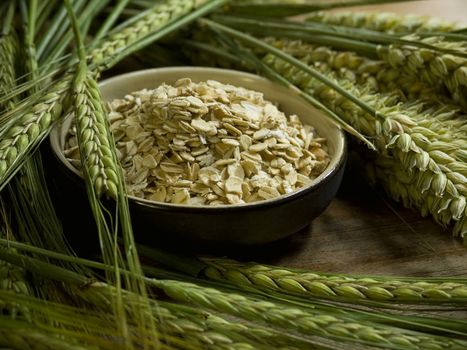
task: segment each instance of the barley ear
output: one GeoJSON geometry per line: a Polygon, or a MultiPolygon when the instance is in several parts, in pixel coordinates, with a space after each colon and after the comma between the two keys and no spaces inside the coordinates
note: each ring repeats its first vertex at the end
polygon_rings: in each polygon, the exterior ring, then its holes
{"type": "Polygon", "coordinates": [[[88,174],[93,188],[98,197],[105,194],[113,198],[117,198],[118,192],[117,162],[109,144],[114,141],[110,134],[108,123],[104,108],[101,102],[101,97],[97,84],[91,74],[85,71],[79,71],[76,76],[74,84],[74,91],[75,95],[73,108],[78,137],[80,141],[80,150],[82,166],[83,170],[88,174]]]}
{"type": "MultiPolygon", "coordinates": [[[[313,335],[337,341],[341,340],[363,344],[370,344],[377,347],[396,347],[403,341],[408,349],[424,349],[431,348],[462,349],[462,346],[467,346],[467,342],[459,342],[436,336],[419,332],[408,331],[401,328],[389,327],[379,324],[362,321],[354,318],[350,314],[330,314],[320,309],[302,309],[285,305],[271,301],[246,296],[236,293],[225,293],[219,290],[181,281],[157,280],[152,283],[162,289],[166,294],[174,300],[206,308],[252,321],[263,321],[292,332],[297,332],[307,336],[313,335]]],[[[346,293],[355,293],[349,284],[346,293]]],[[[293,280],[288,283],[292,284],[293,280]]]]}
{"type": "Polygon", "coordinates": [[[433,17],[429,17],[413,14],[405,15],[383,12],[350,12],[346,11],[334,13],[323,11],[318,11],[306,16],[307,21],[326,23],[326,24],[368,29],[376,31],[392,33],[437,32],[447,32],[462,28],[461,25],[433,17]]]}
{"type": "Polygon", "coordinates": [[[460,305],[467,305],[467,284],[463,282],[439,282],[420,279],[411,281],[404,279],[392,279],[373,277],[356,277],[349,275],[342,275],[324,274],[313,272],[308,272],[262,265],[253,263],[245,264],[230,260],[210,259],[203,259],[209,266],[205,271],[206,277],[219,281],[227,281],[239,286],[254,286],[263,290],[274,290],[288,294],[339,300],[368,300],[403,303],[456,303],[460,305]]]}

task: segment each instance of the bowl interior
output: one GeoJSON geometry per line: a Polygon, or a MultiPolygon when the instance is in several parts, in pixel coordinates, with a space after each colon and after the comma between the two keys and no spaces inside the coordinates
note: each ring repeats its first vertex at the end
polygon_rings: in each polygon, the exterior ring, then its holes
{"type": "MultiPolygon", "coordinates": [[[[286,197],[314,186],[318,186],[321,181],[332,173],[343,160],[345,152],[345,137],[343,131],[327,118],[323,113],[316,109],[291,90],[261,77],[251,74],[232,70],[200,67],[170,67],[144,70],[128,73],[110,78],[103,81],[99,84],[103,99],[109,101],[119,98],[123,98],[126,94],[146,88],[153,89],[163,83],[172,84],[180,78],[189,78],[195,82],[204,81],[209,79],[262,92],[266,99],[278,104],[280,110],[288,115],[295,114],[299,116],[302,121],[315,127],[319,135],[326,138],[329,153],[331,158],[328,167],[310,184],[301,188],[290,194],[284,195],[278,198],[286,197]]],[[[67,118],[55,127],[50,134],[50,140],[52,149],[61,162],[71,171],[78,175],[79,173],[66,158],[63,153],[67,131],[71,124],[71,118],[67,118]]],[[[206,208],[213,208],[240,206],[253,206],[276,200],[275,198],[258,202],[234,205],[202,206],[206,208]]],[[[135,197],[128,196],[143,205],[152,205],[156,202],[135,197]]],[[[159,205],[193,207],[182,204],[157,203],[159,205]]]]}

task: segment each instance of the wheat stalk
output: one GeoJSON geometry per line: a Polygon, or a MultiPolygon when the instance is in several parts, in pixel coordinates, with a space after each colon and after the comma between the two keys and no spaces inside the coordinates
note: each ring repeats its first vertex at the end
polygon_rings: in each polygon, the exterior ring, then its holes
{"type": "MultiPolygon", "coordinates": [[[[0,189],[2,189],[15,172],[20,168],[26,157],[44,138],[48,133],[53,122],[57,120],[62,114],[64,104],[69,98],[68,92],[73,80],[73,73],[67,73],[60,80],[53,82],[43,94],[36,100],[29,100],[11,115],[12,122],[5,126],[0,132],[0,183],[0,189]]],[[[147,17],[129,24],[112,33],[114,40],[105,40],[90,52],[88,59],[93,63],[90,68],[97,73],[109,67],[128,54],[125,49],[137,43],[155,33],[165,25],[175,21],[191,11],[194,5],[198,5],[200,1],[186,1],[182,3],[172,0],[168,0],[163,3],[154,6],[147,17]]],[[[221,4],[222,0],[212,0],[199,8],[198,15],[221,4]]],[[[171,30],[178,28],[174,26],[171,30]]]]}
{"type": "Polygon", "coordinates": [[[4,186],[5,182],[14,174],[15,167],[18,167],[30,150],[40,142],[47,134],[49,129],[53,122],[61,116],[62,110],[62,104],[69,86],[70,81],[67,78],[56,83],[43,95],[39,99],[25,114],[21,114],[0,133],[0,178],[3,185],[0,188],[4,186]]]}
{"type": "MultiPolygon", "coordinates": [[[[0,58],[2,63],[0,66],[0,97],[6,94],[16,86],[16,62],[18,58],[19,45],[17,36],[13,24],[15,5],[12,0],[8,5],[7,10],[2,22],[2,26],[3,26],[0,38],[0,58]]],[[[14,106],[14,102],[10,99],[3,103],[0,103],[0,116],[3,111],[12,109],[14,106]]],[[[3,122],[3,118],[0,118],[0,124],[3,122]]]]}
{"type": "MultiPolygon", "coordinates": [[[[266,349],[290,345],[294,345],[298,348],[310,348],[313,343],[291,337],[286,334],[267,328],[254,325],[247,325],[193,309],[187,309],[188,313],[184,312],[172,304],[159,301],[152,303],[152,316],[157,320],[163,320],[159,328],[163,334],[176,335],[190,339],[190,343],[201,345],[209,349],[266,349]]],[[[117,293],[115,288],[103,282],[92,282],[77,291],[82,298],[101,309],[108,310],[112,299],[117,293]]],[[[125,291],[123,294],[124,304],[129,310],[139,305],[140,301],[133,293],[125,291]]],[[[147,280],[152,283],[155,280],[147,280]]]]}
{"type": "MultiPolygon", "coordinates": [[[[4,26],[0,40],[0,58],[2,62],[0,66],[0,95],[6,94],[16,86],[16,62],[18,58],[18,38],[11,24],[13,19],[14,3],[9,2],[7,13],[4,19],[4,26]]],[[[25,271],[4,261],[0,261],[0,290],[9,291],[20,294],[29,295],[30,291],[26,278],[25,271]]],[[[15,319],[19,313],[28,318],[29,314],[27,308],[17,304],[0,303],[0,310],[6,311],[15,319]]],[[[11,229],[8,223],[8,215],[5,207],[1,204],[1,216],[3,219],[3,223],[0,229],[0,237],[12,240],[14,239],[11,229]]],[[[3,110],[12,110],[15,106],[15,99],[13,98],[0,106],[0,112],[3,110]]],[[[15,250],[11,248],[6,248],[14,253],[15,250]]]]}
{"type": "MultiPolygon", "coordinates": [[[[34,41],[36,20],[37,6],[37,0],[30,0],[27,6],[25,2],[20,2],[19,5],[23,19],[24,27],[23,39],[23,43],[22,47],[24,56],[23,61],[24,59],[25,73],[27,74],[28,80],[35,81],[39,76],[38,64],[37,57],[36,49],[34,41]]],[[[37,85],[35,85],[32,92],[37,91],[40,87],[37,85]]]]}
{"type": "Polygon", "coordinates": [[[96,66],[97,71],[109,67],[109,62],[113,63],[115,59],[109,59],[109,56],[119,56],[121,51],[128,48],[133,44],[178,18],[209,1],[207,0],[168,0],[154,6],[145,12],[143,16],[139,16],[138,20],[111,32],[101,43],[100,47],[91,51],[89,59],[92,64],[96,66]]]}
{"type": "Polygon", "coordinates": [[[17,350],[87,350],[98,349],[93,347],[70,344],[69,340],[65,340],[55,337],[50,334],[36,330],[29,324],[25,324],[20,328],[8,328],[0,329],[0,346],[5,347],[8,349],[17,350]]]}
{"type": "MultiPolygon", "coordinates": [[[[435,85],[448,90],[456,102],[462,105],[464,101],[464,92],[467,81],[467,72],[465,51],[467,43],[459,39],[466,37],[459,33],[453,40],[439,36],[426,37],[417,35],[403,36],[385,34],[367,30],[344,27],[331,27],[327,25],[313,23],[301,24],[295,21],[266,21],[244,18],[236,18],[232,16],[215,16],[216,21],[236,28],[243,29],[259,34],[269,34],[284,37],[298,38],[324,45],[331,45],[343,49],[348,49],[372,56],[378,55],[393,66],[402,70],[406,73],[431,85],[435,85]]],[[[281,54],[276,51],[276,55],[280,58],[281,54]]],[[[260,47],[262,43],[256,43],[256,46],[260,47]]],[[[310,69],[309,74],[313,75],[310,69]]]]}
{"type": "MultiPolygon", "coordinates": [[[[322,70],[330,70],[337,78],[370,88],[374,92],[392,92],[392,94],[384,95],[393,97],[394,93],[401,102],[408,102],[405,106],[416,105],[419,112],[410,115],[421,126],[425,128],[422,132],[433,142],[445,142],[445,147],[441,147],[443,151],[451,155],[462,149],[466,149],[467,133],[467,121],[464,114],[446,98],[440,101],[436,97],[436,91],[426,84],[406,75],[392,68],[386,63],[382,61],[375,61],[358,55],[352,52],[341,52],[332,50],[326,47],[309,45],[300,41],[278,40],[267,40],[271,44],[311,65],[317,65],[322,70]],[[397,89],[403,89],[404,94],[409,95],[408,99],[403,95],[397,95],[397,89]]],[[[456,156],[458,160],[462,160],[462,156],[456,156]]],[[[437,149],[441,146],[436,145],[437,149]]]]}
{"type": "MultiPolygon", "coordinates": [[[[192,344],[198,343],[204,346],[211,345],[214,349],[222,344],[226,348],[235,348],[253,344],[253,348],[274,347],[290,349],[343,349],[337,344],[328,340],[293,335],[289,332],[226,316],[209,313],[201,309],[159,300],[152,300],[151,308],[145,310],[157,321],[164,320],[158,329],[162,339],[178,334],[183,338],[189,338],[192,344]]],[[[46,302],[27,296],[21,296],[10,293],[0,292],[0,302],[10,303],[13,301],[30,308],[35,315],[43,314],[53,320],[60,320],[60,327],[83,328],[92,326],[89,322],[94,320],[98,323],[103,322],[113,330],[110,320],[114,316],[110,314],[112,301],[118,292],[115,287],[103,282],[99,282],[60,267],[18,254],[14,254],[0,251],[0,260],[7,261],[15,265],[21,265],[27,270],[38,274],[46,279],[64,282],[70,287],[78,300],[85,301],[85,306],[92,309],[83,309],[50,302],[46,302]],[[67,315],[77,315],[77,319],[65,317],[67,315]]],[[[114,267],[102,263],[74,257],[16,242],[11,245],[19,250],[60,261],[78,263],[84,266],[105,271],[114,271],[114,267]]],[[[126,290],[122,294],[125,306],[128,310],[135,309],[142,301],[133,293],[126,290]]],[[[157,286],[159,281],[153,278],[145,277],[146,282],[153,286],[157,286]]],[[[143,332],[132,341],[138,342],[145,333],[143,332]]],[[[1,244],[6,245],[10,243],[3,239],[1,244]]],[[[131,273],[123,269],[124,274],[131,273]]],[[[115,331],[108,330],[115,335],[115,331]]]]}
{"type": "MultiPolygon", "coordinates": [[[[229,7],[229,12],[236,14],[263,17],[268,17],[272,18],[277,17],[281,18],[306,14],[312,12],[322,10],[328,10],[336,8],[350,7],[369,4],[368,0],[315,1],[305,0],[238,0],[231,3],[229,7]]],[[[372,4],[384,3],[388,0],[370,0],[372,4]]],[[[393,2],[406,1],[404,0],[390,0],[393,2]]]]}
{"type": "MultiPolygon", "coordinates": [[[[147,317],[149,302],[137,252],[134,246],[134,240],[129,211],[125,190],[123,176],[116,155],[115,143],[111,134],[108,121],[97,84],[87,66],[85,49],[78,23],[70,0],[65,0],[75,39],[78,46],[78,53],[79,63],[76,70],[73,85],[73,109],[77,129],[78,143],[81,156],[81,162],[92,212],[96,223],[103,259],[105,261],[115,265],[115,274],[107,274],[108,278],[114,280],[117,292],[113,301],[113,305],[117,318],[118,329],[128,347],[131,347],[128,328],[127,317],[123,304],[121,275],[119,270],[121,266],[129,266],[131,273],[126,281],[130,290],[135,291],[137,296],[141,299],[141,307],[136,307],[131,310],[138,327],[142,331],[151,330],[156,337],[155,325],[151,317],[147,317]],[[116,209],[115,214],[110,214],[108,219],[116,221],[117,225],[109,227],[106,216],[106,212],[99,198],[105,193],[116,201],[116,209]],[[121,227],[124,244],[124,253],[123,255],[115,240],[121,227]]],[[[148,342],[157,342],[157,338],[149,337],[144,340],[144,348],[148,342]]]]}
{"type": "Polygon", "coordinates": [[[251,299],[239,294],[231,293],[224,293],[216,289],[202,287],[195,284],[177,281],[163,280],[153,281],[153,285],[163,289],[165,293],[176,301],[188,303],[251,320],[262,320],[270,324],[308,335],[315,335],[336,340],[343,340],[365,344],[383,348],[392,346],[402,349],[425,349],[429,348],[462,349],[467,343],[391,327],[381,326],[357,321],[351,318],[335,314],[330,315],[317,311],[312,311],[295,308],[258,299],[251,299]]]}
{"type": "Polygon", "coordinates": [[[239,322],[233,322],[220,317],[206,313],[201,316],[191,317],[184,313],[179,313],[166,309],[162,309],[166,322],[164,330],[171,335],[178,335],[181,337],[191,337],[191,343],[196,342],[204,348],[211,349],[240,350],[269,349],[273,348],[294,350],[303,349],[314,349],[313,343],[291,337],[285,334],[282,334],[273,329],[244,324],[239,322]]]}
{"type": "MultiPolygon", "coordinates": [[[[279,49],[243,33],[210,20],[199,21],[214,31],[230,35],[255,47],[257,51],[261,49],[270,53],[264,57],[263,62],[285,79],[294,84],[308,94],[313,96],[360,133],[372,138],[380,154],[397,159],[405,171],[417,170],[410,182],[415,190],[400,194],[404,196],[419,193],[408,201],[420,208],[424,205],[424,200],[433,196],[440,199],[429,202],[429,211],[438,222],[445,225],[455,222],[453,231],[455,235],[465,236],[466,232],[467,209],[465,205],[466,184],[465,163],[447,154],[445,150],[453,148],[449,143],[434,141],[430,143],[430,138],[436,137],[436,133],[426,127],[427,112],[423,114],[424,123],[416,123],[423,105],[409,102],[401,105],[399,96],[395,93],[389,94],[372,93],[368,87],[357,85],[346,79],[337,79],[335,74],[324,65],[313,65],[309,63],[310,56],[303,57],[301,61],[289,55],[284,48],[288,46],[291,40],[284,40],[279,49]],[[427,144],[434,147],[427,150],[427,144]],[[459,212],[463,213],[460,217],[459,212]]],[[[442,124],[435,120],[430,122],[438,128],[448,131],[442,124]]],[[[299,44],[304,46],[299,51],[304,52],[312,46],[306,44],[299,44]]],[[[463,153],[458,154],[462,159],[463,153]]]]}
{"type": "MultiPolygon", "coordinates": [[[[442,82],[448,89],[454,101],[458,103],[465,109],[467,109],[467,69],[467,58],[451,54],[425,49],[416,48],[412,46],[394,43],[388,46],[379,45],[377,49],[379,57],[390,64],[395,68],[402,70],[405,74],[417,77],[429,84],[436,85],[442,82]]],[[[455,50],[461,52],[466,52],[467,47],[467,43],[458,41],[452,42],[447,41],[441,37],[434,37],[420,38],[415,36],[411,36],[411,40],[417,40],[422,43],[431,45],[444,50],[455,50]]]]}
{"type": "Polygon", "coordinates": [[[458,24],[433,17],[428,17],[414,14],[404,15],[382,12],[339,12],[333,13],[322,11],[317,11],[306,16],[306,20],[328,24],[358,28],[364,28],[377,31],[393,33],[436,32],[448,32],[461,28],[460,24],[458,24]]]}
{"type": "MultiPolygon", "coordinates": [[[[17,35],[12,31],[0,37],[0,59],[2,63],[0,66],[0,96],[5,95],[15,86],[16,72],[15,66],[17,57],[17,49],[18,51],[17,42],[17,35]]],[[[6,110],[10,110],[15,106],[14,102],[10,100],[0,107],[0,112],[6,110]]]]}
{"type": "MultiPolygon", "coordinates": [[[[8,263],[0,260],[0,290],[9,291],[19,294],[23,294],[28,295],[30,294],[29,286],[26,282],[26,278],[24,270],[8,263]]],[[[29,310],[21,304],[15,303],[7,303],[0,301],[0,314],[5,313],[11,316],[12,318],[16,318],[20,314],[26,317],[29,317],[29,310]]]]}
{"type": "Polygon", "coordinates": [[[109,144],[114,141],[109,131],[108,120],[101,102],[102,101],[97,84],[91,75],[86,71],[82,73],[78,73],[74,85],[74,90],[75,94],[73,106],[80,148],[81,160],[83,166],[83,170],[89,175],[94,190],[99,198],[104,193],[113,198],[117,198],[118,192],[118,178],[117,174],[118,170],[114,155],[109,144]]]}
{"type": "MultiPolygon", "coordinates": [[[[13,265],[3,261],[0,261],[0,290],[13,292],[19,294],[29,295],[30,293],[29,287],[26,281],[25,271],[13,265]]],[[[16,318],[19,313],[27,317],[29,316],[29,310],[25,307],[19,304],[15,303],[7,303],[0,301],[0,314],[7,312],[12,318],[16,318]]]]}
{"type": "MultiPolygon", "coordinates": [[[[159,302],[156,304],[152,302],[152,310],[151,315],[146,315],[154,318],[155,321],[164,321],[159,323],[158,331],[161,333],[157,335],[161,341],[167,336],[174,337],[179,337],[188,341],[191,345],[214,350],[219,349],[232,350],[236,349],[240,350],[245,349],[270,349],[269,345],[277,344],[277,338],[280,338],[272,331],[264,331],[258,327],[252,327],[251,332],[243,325],[192,309],[188,313],[179,311],[177,307],[167,303],[159,302]],[[267,337],[271,335],[271,339],[267,337]]],[[[99,282],[95,282],[86,286],[85,291],[79,291],[81,297],[100,309],[109,311],[108,307],[115,296],[117,292],[114,288],[104,283],[99,282]]],[[[126,309],[130,310],[134,307],[140,307],[137,296],[129,292],[124,292],[123,296],[126,309]]],[[[133,339],[133,343],[138,344],[142,337],[133,339]]],[[[150,348],[156,344],[149,343],[150,348]]]]}
{"type": "MultiPolygon", "coordinates": [[[[313,349],[315,341],[295,338],[285,333],[270,328],[245,324],[234,320],[230,320],[196,309],[171,303],[152,300],[150,309],[144,309],[155,322],[159,321],[158,335],[161,340],[170,339],[180,338],[196,348],[217,349],[269,349],[273,347],[296,349],[292,345],[297,345],[297,349],[313,349]]],[[[0,250],[0,259],[25,268],[47,279],[64,282],[74,290],[76,297],[92,306],[94,310],[88,317],[93,314],[100,315],[99,320],[106,315],[112,318],[112,300],[119,294],[118,289],[104,282],[99,282],[60,267],[18,254],[13,254],[0,250]]],[[[13,300],[27,306],[37,314],[41,314],[59,322],[64,329],[74,328],[79,329],[87,325],[87,319],[67,322],[66,316],[75,311],[67,307],[49,302],[45,303],[39,300],[24,296],[20,297],[10,294],[0,293],[0,301],[9,302],[13,300]]],[[[154,335],[130,322],[130,337],[135,346],[144,342],[144,339],[154,335]]],[[[141,307],[141,300],[139,296],[129,291],[123,291],[122,295],[125,307],[129,313],[136,308],[141,307]]],[[[146,343],[150,349],[158,346],[154,342],[146,343]]],[[[112,336],[102,329],[102,337],[112,336]]],[[[114,330],[113,337],[119,338],[114,330]]],[[[59,257],[60,253],[56,253],[52,256],[59,257]]],[[[75,310],[79,312],[88,312],[85,310],[75,310]]],[[[98,268],[103,264],[97,263],[98,268]]],[[[109,328],[113,324],[108,322],[109,328]]],[[[114,269],[105,265],[105,268],[114,269]]]]}
{"type": "Polygon", "coordinates": [[[288,41],[285,46],[285,41],[267,38],[265,40],[273,45],[277,46],[294,57],[298,57],[312,64],[327,65],[331,69],[341,78],[345,78],[361,85],[365,85],[374,92],[393,92],[402,91],[403,95],[401,98],[406,97],[411,100],[421,98],[424,96],[431,96],[435,97],[438,90],[426,83],[420,81],[414,77],[405,75],[399,70],[393,68],[386,62],[379,60],[374,60],[350,51],[337,51],[325,46],[304,45],[299,41],[288,41]]]}
{"type": "Polygon", "coordinates": [[[211,279],[219,281],[228,281],[237,285],[248,286],[254,286],[263,290],[276,290],[305,296],[349,300],[361,299],[366,300],[404,302],[412,303],[419,302],[444,302],[465,304],[467,300],[467,285],[464,280],[458,282],[454,281],[440,282],[420,279],[411,281],[406,279],[369,277],[356,277],[344,275],[323,274],[314,272],[272,267],[253,263],[245,264],[230,260],[212,259],[202,259],[210,266],[204,271],[205,275],[211,279]]]}
{"type": "Polygon", "coordinates": [[[350,51],[336,51],[324,46],[307,45],[299,41],[286,41],[267,38],[266,41],[297,58],[312,65],[319,65],[321,69],[331,69],[337,78],[347,80],[355,84],[364,86],[372,93],[386,93],[396,95],[401,102],[410,102],[410,104],[417,105],[423,113],[417,113],[413,115],[421,125],[425,127],[425,132],[432,141],[447,142],[443,150],[444,151],[460,160],[466,159],[462,154],[467,138],[467,118],[451,100],[439,94],[439,91],[429,84],[419,81],[415,77],[406,75],[399,70],[393,68],[387,63],[383,61],[370,59],[350,51]]]}
{"type": "MultiPolygon", "coordinates": [[[[451,131],[445,127],[446,119],[441,122],[431,118],[427,113],[420,113],[424,103],[418,104],[410,103],[400,104],[397,94],[383,94],[371,93],[368,88],[359,86],[346,79],[336,79],[340,85],[385,116],[384,122],[374,118],[340,96],[335,91],[324,84],[315,81],[307,74],[301,70],[271,55],[267,55],[264,61],[284,76],[319,99],[359,131],[368,136],[375,138],[375,144],[383,156],[390,156],[399,161],[402,169],[419,171],[411,182],[416,188],[415,192],[420,194],[411,201],[416,205],[421,206],[425,196],[433,195],[441,199],[431,204],[430,212],[437,221],[443,224],[448,224],[452,221],[458,220],[454,227],[454,233],[463,236],[465,232],[465,215],[458,217],[459,208],[450,208],[451,203],[464,204],[466,192],[466,176],[464,172],[465,164],[460,160],[450,156],[449,152],[454,149],[451,143],[436,141],[437,133],[431,130],[432,128],[444,131],[446,135],[455,138],[451,131]],[[418,175],[424,176],[425,181],[421,181],[418,175]]],[[[328,75],[332,80],[337,76],[320,64],[315,67],[328,75]]],[[[301,58],[309,64],[310,55],[301,58]]],[[[302,52],[306,51],[307,44],[303,44],[302,52]]],[[[284,41],[281,50],[285,47],[288,41],[284,41]]],[[[461,138],[460,142],[465,145],[461,138]]],[[[465,213],[465,209],[460,210],[465,213]]]]}

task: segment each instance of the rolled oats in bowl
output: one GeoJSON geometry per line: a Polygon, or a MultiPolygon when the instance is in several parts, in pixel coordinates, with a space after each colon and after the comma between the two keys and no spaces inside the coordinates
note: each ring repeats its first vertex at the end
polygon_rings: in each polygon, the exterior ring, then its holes
{"type": "MultiPolygon", "coordinates": [[[[278,197],[292,192],[308,184],[325,170],[329,162],[326,140],[318,135],[312,126],[303,124],[297,115],[285,115],[276,105],[264,99],[262,93],[212,80],[196,83],[188,79],[179,79],[173,86],[163,84],[153,90],[144,89],[109,102],[109,119],[126,181],[128,194],[153,201],[178,204],[199,205],[216,205],[250,203],[278,197]]],[[[80,165],[75,128],[70,128],[65,145],[65,155],[76,168],[80,165]]]]}

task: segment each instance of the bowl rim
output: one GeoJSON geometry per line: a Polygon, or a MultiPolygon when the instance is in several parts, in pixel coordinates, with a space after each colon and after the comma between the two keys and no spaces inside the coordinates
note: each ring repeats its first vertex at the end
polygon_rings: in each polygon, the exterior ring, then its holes
{"type": "MultiPolygon", "coordinates": [[[[240,210],[267,207],[300,198],[308,192],[316,190],[327,181],[345,165],[347,153],[347,148],[346,135],[341,127],[335,124],[338,140],[336,149],[326,169],[309,184],[304,186],[289,193],[274,198],[248,203],[213,205],[195,205],[160,202],[150,200],[131,195],[127,195],[128,199],[133,201],[140,206],[151,207],[170,210],[178,209],[180,210],[184,209],[206,211],[214,211],[219,212],[227,210],[240,210]]],[[[99,82],[98,86],[101,88],[119,81],[140,76],[162,73],[185,73],[185,77],[189,77],[190,73],[205,73],[207,76],[206,80],[217,80],[209,78],[210,73],[219,73],[228,76],[232,76],[256,80],[261,88],[262,84],[267,84],[288,93],[296,99],[305,102],[296,92],[268,79],[258,75],[237,70],[209,67],[187,66],[153,68],[138,70],[117,75],[110,77],[99,82]]],[[[61,138],[61,133],[64,123],[72,117],[72,115],[68,115],[53,126],[49,136],[49,140],[53,153],[66,168],[82,179],[82,175],[68,160],[64,155],[60,140],[61,138]]],[[[315,113],[324,113],[315,108],[315,113]]],[[[260,88],[253,90],[263,93],[260,88]]]]}

